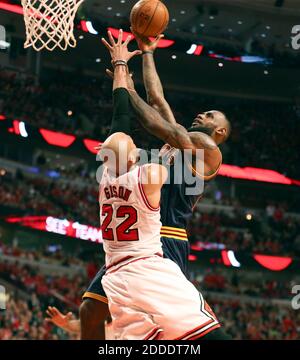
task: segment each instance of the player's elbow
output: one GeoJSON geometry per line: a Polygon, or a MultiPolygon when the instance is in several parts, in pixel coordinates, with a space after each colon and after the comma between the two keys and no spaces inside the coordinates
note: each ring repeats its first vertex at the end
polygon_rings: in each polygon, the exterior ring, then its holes
{"type": "Polygon", "coordinates": [[[163,96],[162,95],[158,95],[154,92],[150,93],[152,92],[148,93],[148,103],[149,105],[157,110],[158,110],[164,106],[165,102],[165,100],[163,96]]]}

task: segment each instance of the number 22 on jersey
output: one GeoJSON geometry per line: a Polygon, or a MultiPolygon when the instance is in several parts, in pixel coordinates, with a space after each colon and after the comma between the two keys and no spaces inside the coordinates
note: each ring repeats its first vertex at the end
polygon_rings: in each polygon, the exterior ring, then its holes
{"type": "Polygon", "coordinates": [[[101,225],[102,235],[103,239],[109,241],[115,241],[113,240],[122,241],[138,241],[139,237],[138,228],[131,229],[137,222],[137,211],[134,207],[130,206],[120,206],[116,209],[115,214],[113,208],[111,204],[106,204],[102,206],[102,215],[104,218],[101,225]],[[116,228],[116,240],[114,237],[113,229],[114,228],[110,227],[113,217],[120,218],[126,218],[116,228]]]}

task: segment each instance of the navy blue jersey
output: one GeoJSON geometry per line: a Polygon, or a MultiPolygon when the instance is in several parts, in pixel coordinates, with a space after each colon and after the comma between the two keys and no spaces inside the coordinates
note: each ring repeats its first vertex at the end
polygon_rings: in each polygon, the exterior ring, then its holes
{"type": "Polygon", "coordinates": [[[188,239],[186,231],[187,226],[192,216],[193,208],[202,195],[201,188],[197,195],[188,195],[187,190],[190,185],[187,185],[184,180],[184,172],[192,172],[191,164],[186,164],[180,151],[165,144],[160,153],[162,158],[162,162],[167,164],[169,172],[169,177],[166,183],[161,190],[161,220],[162,224],[161,233],[161,239],[163,247],[164,256],[172,260],[177,263],[185,275],[188,276],[188,264],[189,248],[188,239]],[[176,159],[179,155],[179,167],[175,165],[176,159]]]}
{"type": "MultiPolygon", "coordinates": [[[[183,181],[180,185],[175,183],[175,168],[172,164],[169,168],[169,177],[168,182],[162,187],[161,194],[161,221],[164,226],[174,227],[179,228],[186,229],[189,222],[192,216],[193,209],[199,199],[202,195],[202,193],[195,195],[187,195],[186,191],[188,187],[183,181]]],[[[189,167],[183,164],[182,171],[189,171],[189,167]]]]}

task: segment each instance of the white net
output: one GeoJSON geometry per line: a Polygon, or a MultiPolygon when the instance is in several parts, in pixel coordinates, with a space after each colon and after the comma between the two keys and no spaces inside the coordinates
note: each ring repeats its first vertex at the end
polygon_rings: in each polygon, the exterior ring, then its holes
{"type": "Polygon", "coordinates": [[[24,44],[25,48],[32,46],[37,51],[44,49],[51,51],[58,47],[63,50],[67,50],[68,46],[72,47],[76,47],[76,40],[73,33],[74,29],[74,19],[78,8],[84,0],[21,0],[24,13],[24,17],[26,32],[26,40],[24,44]]]}

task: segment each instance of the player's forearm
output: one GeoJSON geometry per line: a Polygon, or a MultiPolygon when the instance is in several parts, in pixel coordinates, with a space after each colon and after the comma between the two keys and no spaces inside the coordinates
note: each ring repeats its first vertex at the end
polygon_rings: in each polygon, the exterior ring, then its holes
{"type": "Polygon", "coordinates": [[[123,66],[116,66],[114,72],[113,95],[113,113],[110,132],[109,135],[118,132],[123,132],[130,135],[131,131],[130,115],[129,98],[129,94],[127,88],[127,67],[123,66]]]}
{"type": "Polygon", "coordinates": [[[126,79],[127,73],[127,67],[122,65],[117,65],[119,66],[116,66],[114,71],[113,90],[114,90],[118,88],[127,88],[127,83],[126,79]]]}
{"type": "Polygon", "coordinates": [[[190,149],[194,150],[199,149],[203,149],[207,151],[216,151],[217,146],[210,136],[200,132],[193,134],[194,133],[189,134],[185,128],[178,124],[175,125],[165,121],[163,117],[154,109],[150,106],[138,95],[136,91],[130,91],[130,100],[132,105],[138,116],[138,119],[141,124],[148,132],[171,145],[179,149],[190,149]]]}
{"type": "Polygon", "coordinates": [[[72,320],[68,321],[68,322],[65,326],[61,326],[62,329],[69,333],[81,334],[80,333],[80,320],[76,319],[78,320],[72,320]]]}
{"type": "Polygon", "coordinates": [[[138,120],[141,124],[147,131],[163,140],[165,140],[169,127],[169,124],[161,116],[158,112],[149,105],[140,97],[136,91],[130,91],[130,100],[133,107],[138,116],[137,115],[138,120]]]}
{"type": "Polygon", "coordinates": [[[69,323],[67,331],[78,334],[80,333],[80,320],[71,320],[69,323]]]}
{"type": "Polygon", "coordinates": [[[154,55],[150,53],[143,54],[143,71],[144,83],[146,90],[149,105],[151,105],[154,109],[158,111],[163,118],[167,121],[173,124],[177,124],[175,119],[172,111],[169,105],[164,96],[164,93],[161,81],[157,72],[154,59],[154,55]]]}
{"type": "Polygon", "coordinates": [[[138,95],[136,91],[130,91],[130,100],[132,105],[134,109],[137,114],[137,117],[142,126],[150,133],[160,139],[174,147],[181,149],[185,149],[192,148],[193,144],[190,142],[188,134],[183,127],[184,131],[179,130],[180,125],[177,124],[175,125],[168,122],[160,115],[161,114],[149,105],[138,95]]]}
{"type": "Polygon", "coordinates": [[[157,72],[153,53],[146,53],[144,54],[143,55],[143,75],[144,83],[148,99],[149,102],[153,101],[157,97],[162,97],[163,99],[164,95],[163,88],[159,77],[157,72]]]}

